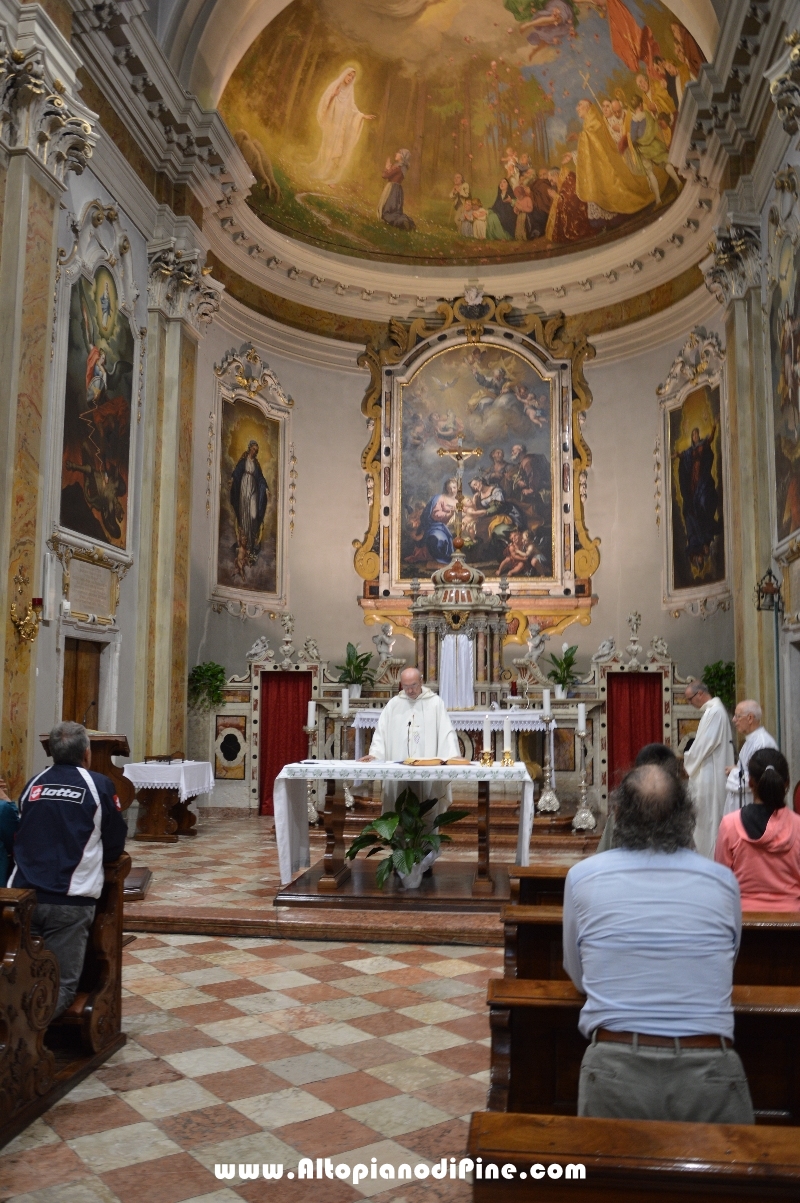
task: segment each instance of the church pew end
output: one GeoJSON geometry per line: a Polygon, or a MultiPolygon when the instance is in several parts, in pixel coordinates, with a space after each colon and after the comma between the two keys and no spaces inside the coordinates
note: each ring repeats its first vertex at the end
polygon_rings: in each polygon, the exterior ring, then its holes
{"type": "Polygon", "coordinates": [[[559,1203],[578,1196],[587,1203],[617,1203],[619,1199],[644,1200],[655,1194],[663,1202],[719,1199],[729,1203],[760,1203],[764,1200],[796,1200],[800,1195],[800,1131],[793,1128],[772,1128],[732,1125],[694,1124],[596,1119],[554,1115],[479,1112],[472,1114],[468,1142],[468,1157],[475,1163],[481,1158],[481,1180],[473,1170],[473,1203],[492,1203],[506,1198],[525,1203],[559,1203]],[[488,1165],[515,1167],[510,1177],[486,1178],[488,1165]]]}
{"type": "MultiPolygon", "coordinates": [[[[588,1042],[578,1030],[578,1016],[586,997],[568,980],[544,980],[497,978],[488,982],[487,1002],[490,1008],[491,1048],[490,1083],[486,1107],[493,1112],[527,1112],[576,1115],[580,1064],[588,1042]]],[[[735,1020],[735,1044],[747,1076],[758,1123],[797,1124],[800,1119],[800,987],[734,985],[732,995],[735,1020]]]]}
{"type": "Polygon", "coordinates": [[[59,983],[58,965],[55,956],[45,949],[41,938],[31,935],[30,924],[36,901],[35,891],[0,889],[0,1053],[0,1149],[124,1045],[127,1037],[121,1031],[98,1053],[75,1055],[74,1050],[48,1047],[44,1040],[50,1038],[49,1022],[56,1005],[59,983]]]}

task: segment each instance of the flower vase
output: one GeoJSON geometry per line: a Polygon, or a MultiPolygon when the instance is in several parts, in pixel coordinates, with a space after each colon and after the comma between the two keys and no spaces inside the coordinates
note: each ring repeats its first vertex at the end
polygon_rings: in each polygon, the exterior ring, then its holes
{"type": "Polygon", "coordinates": [[[350,699],[361,699],[362,683],[358,683],[350,683],[348,687],[350,699]]]}
{"type": "Polygon", "coordinates": [[[564,700],[566,697],[566,687],[563,685],[555,684],[554,689],[554,695],[556,700],[564,700]]]}

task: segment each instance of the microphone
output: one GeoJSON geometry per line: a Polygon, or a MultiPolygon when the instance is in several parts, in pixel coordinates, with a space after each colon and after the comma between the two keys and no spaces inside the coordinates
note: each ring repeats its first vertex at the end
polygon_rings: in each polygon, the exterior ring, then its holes
{"type": "Polygon", "coordinates": [[[91,701],[85,711],[83,717],[81,721],[81,725],[85,725],[86,719],[91,709],[97,705],[96,700],[91,701]]]}

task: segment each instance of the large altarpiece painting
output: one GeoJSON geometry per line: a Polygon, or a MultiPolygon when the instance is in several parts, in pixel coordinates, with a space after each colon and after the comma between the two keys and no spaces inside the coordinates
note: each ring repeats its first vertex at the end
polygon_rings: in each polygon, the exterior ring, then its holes
{"type": "Polygon", "coordinates": [[[392,621],[406,634],[409,598],[415,579],[423,585],[453,554],[458,483],[454,452],[471,452],[463,468],[463,557],[483,573],[491,590],[506,580],[510,597],[509,638],[523,640],[530,620],[557,631],[574,621],[588,624],[593,603],[591,579],[599,564],[599,540],[588,535],[584,507],[591,454],[582,434],[582,420],[592,400],[583,375],[583,362],[593,353],[583,337],[571,338],[563,314],[544,319],[486,297],[476,287],[451,304],[442,302],[430,326],[423,317],[406,326],[391,322],[385,344],[369,346],[359,362],[372,373],[362,409],[372,428],[363,456],[371,523],[363,541],[356,542],[355,568],[366,581],[362,604],[367,622],[392,621]]]}
{"type": "Polygon", "coordinates": [[[772,424],[773,428],[776,543],[782,544],[800,529],[800,244],[795,246],[787,236],[777,249],[775,280],[769,307],[770,369],[772,392],[772,424]]]}

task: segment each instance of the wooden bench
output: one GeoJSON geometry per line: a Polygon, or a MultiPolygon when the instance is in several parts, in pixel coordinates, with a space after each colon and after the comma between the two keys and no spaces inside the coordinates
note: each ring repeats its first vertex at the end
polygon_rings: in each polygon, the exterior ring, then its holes
{"type": "Polygon", "coordinates": [[[552,864],[540,861],[528,866],[509,866],[509,877],[511,881],[512,898],[522,905],[540,905],[563,906],[564,882],[571,865],[560,863],[552,864]]]}
{"type": "Polygon", "coordinates": [[[118,861],[105,866],[105,882],[88,939],[84,968],[75,1001],[57,1021],[50,1023],[58,997],[59,973],[56,958],[29,929],[37,898],[33,890],[0,889],[0,1148],[126,1043],[126,1037],[121,1028],[123,882],[131,861],[125,852],[118,861]]]}
{"type": "Polygon", "coordinates": [[[479,1112],[472,1115],[468,1141],[468,1156],[475,1164],[480,1157],[482,1178],[473,1177],[473,1203],[496,1203],[497,1199],[526,1203],[564,1203],[577,1197],[589,1203],[617,1203],[621,1200],[646,1201],[656,1198],[661,1203],[719,1200],[723,1203],[762,1203],[766,1200],[797,1200],[800,1196],[800,1132],[791,1128],[770,1128],[734,1125],[688,1124],[479,1112]],[[510,1178],[486,1178],[488,1165],[511,1165],[518,1171],[510,1178]],[[560,1165],[562,1173],[556,1180],[546,1173],[551,1165],[560,1165]],[[579,1179],[581,1165],[585,1172],[585,1180],[579,1179]],[[573,1166],[568,1180],[566,1167],[573,1166]]]}
{"type": "MultiPolygon", "coordinates": [[[[578,1030],[578,1015],[586,997],[568,981],[542,981],[501,978],[490,980],[488,990],[491,1031],[491,1075],[487,1106],[489,1110],[576,1115],[580,1064],[588,1042],[578,1030]]],[[[757,1120],[764,1123],[800,1124],[800,989],[794,987],[734,986],[735,1046],[745,1067],[757,1120]]]]}
{"type": "MultiPolygon", "coordinates": [[[[743,916],[740,950],[734,968],[734,984],[749,985],[800,986],[800,913],[766,913],[746,912],[743,916]]],[[[563,968],[562,927],[563,910],[560,906],[522,905],[506,905],[501,911],[505,934],[504,972],[506,977],[541,980],[553,979],[566,980],[567,976],[563,968]]]]}

